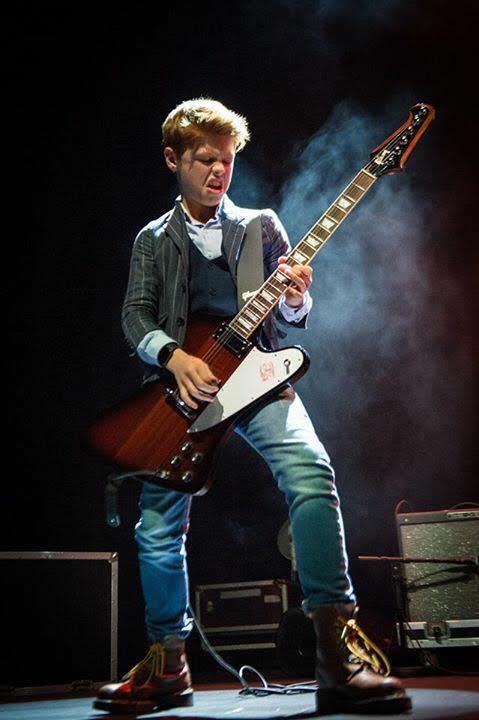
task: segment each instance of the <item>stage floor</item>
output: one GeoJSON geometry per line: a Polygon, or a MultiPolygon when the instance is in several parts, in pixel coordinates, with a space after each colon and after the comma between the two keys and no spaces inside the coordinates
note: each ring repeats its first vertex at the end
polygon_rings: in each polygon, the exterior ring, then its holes
{"type": "MultiPolygon", "coordinates": [[[[286,718],[311,718],[315,716],[315,704],[314,693],[259,697],[251,695],[244,696],[239,694],[237,685],[200,684],[195,687],[195,706],[188,708],[182,708],[139,716],[143,718],[197,718],[203,720],[230,720],[234,718],[245,718],[263,720],[286,718]]],[[[413,701],[413,711],[407,715],[387,716],[415,720],[479,720],[479,677],[455,677],[412,678],[403,680],[413,701]]],[[[46,698],[0,704],[0,720],[98,720],[102,718],[119,719],[136,717],[129,715],[111,715],[92,709],[92,697],[46,698]]],[[[333,720],[356,717],[351,715],[334,715],[329,717],[333,720]]],[[[363,715],[366,720],[374,717],[363,715]]],[[[289,678],[288,683],[294,682],[289,678]]]]}

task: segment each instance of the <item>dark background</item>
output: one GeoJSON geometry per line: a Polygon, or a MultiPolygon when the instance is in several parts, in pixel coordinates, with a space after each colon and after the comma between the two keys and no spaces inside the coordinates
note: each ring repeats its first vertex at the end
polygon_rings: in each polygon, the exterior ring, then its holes
{"type": "MultiPolygon", "coordinates": [[[[438,510],[477,499],[475,293],[477,273],[477,236],[473,226],[477,195],[472,155],[476,139],[475,78],[477,8],[475,2],[319,2],[244,2],[200,6],[198,10],[143,2],[113,11],[102,20],[92,7],[45,4],[35,8],[19,5],[5,26],[7,86],[12,95],[5,112],[4,151],[12,160],[6,183],[11,195],[4,217],[14,222],[4,241],[4,277],[10,308],[6,313],[5,382],[13,400],[6,424],[6,446],[13,460],[4,471],[4,550],[118,550],[120,554],[120,644],[123,670],[143,645],[142,610],[132,533],[139,487],[134,482],[121,490],[123,526],[113,530],[104,523],[103,486],[108,470],[82,448],[82,432],[98,411],[137,388],[142,372],[130,355],[118,323],[133,239],[142,226],[169,209],[176,190],[161,158],[161,122],[177,102],[201,95],[217,98],[249,119],[253,139],[238,159],[230,196],[237,203],[278,210],[294,245],[368,159],[369,152],[406,119],[409,107],[421,100],[436,106],[437,116],[403,173],[381,179],[315,262],[314,307],[306,333],[290,333],[286,342],[300,342],[312,356],[311,369],[297,385],[337,470],[353,574],[362,606],[391,617],[391,588],[385,569],[359,563],[358,554],[396,554],[395,507],[404,498],[403,510],[438,510]]],[[[194,502],[189,551],[192,584],[289,576],[290,566],[276,548],[276,536],[288,513],[264,465],[238,440],[225,453],[214,489],[194,502]]]]}

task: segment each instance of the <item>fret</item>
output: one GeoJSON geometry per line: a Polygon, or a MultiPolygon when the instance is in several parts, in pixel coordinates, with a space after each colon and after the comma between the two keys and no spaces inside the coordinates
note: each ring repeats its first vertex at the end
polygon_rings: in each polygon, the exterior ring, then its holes
{"type": "Polygon", "coordinates": [[[271,306],[263,305],[262,303],[259,298],[260,297],[256,297],[252,302],[252,306],[253,305],[258,308],[259,312],[263,315],[264,315],[269,311],[270,307],[271,306]]]}
{"type": "Polygon", "coordinates": [[[352,184],[359,188],[363,193],[368,189],[362,186],[358,183],[357,182],[353,182],[352,184]]]}
{"type": "Polygon", "coordinates": [[[325,241],[319,238],[310,231],[310,233],[308,234],[304,240],[309,245],[316,250],[318,247],[323,245],[325,241]]]}
{"type": "Polygon", "coordinates": [[[347,199],[350,202],[348,203],[354,205],[356,202],[356,200],[350,196],[345,193],[343,193],[342,197],[347,199]]]}
{"type": "Polygon", "coordinates": [[[309,258],[301,251],[297,249],[293,253],[292,257],[296,260],[297,260],[299,264],[305,264],[309,258]]]}
{"type": "Polygon", "coordinates": [[[245,326],[247,330],[251,331],[255,330],[253,324],[240,315],[237,318],[237,322],[238,322],[245,326]]]}
{"type": "Polygon", "coordinates": [[[269,302],[275,300],[275,297],[269,293],[266,289],[263,289],[260,294],[269,302]]]}
{"type": "Polygon", "coordinates": [[[263,314],[266,309],[268,309],[268,306],[261,303],[257,297],[255,297],[251,302],[251,307],[255,308],[255,312],[257,312],[261,315],[263,314]]]}
{"type": "MultiPolygon", "coordinates": [[[[321,244],[324,244],[327,240],[329,238],[330,232],[325,229],[326,228],[321,227],[318,222],[318,224],[314,226],[314,237],[315,237],[321,241],[321,244]]],[[[312,234],[312,230],[310,230],[308,234],[312,234]]]]}
{"type": "Polygon", "coordinates": [[[346,212],[350,212],[349,211],[354,204],[355,202],[353,199],[343,194],[343,195],[338,198],[336,205],[346,212]]]}
{"type": "Polygon", "coordinates": [[[252,310],[249,306],[243,308],[243,312],[251,319],[252,319],[254,323],[257,323],[259,318],[258,317],[252,310]]]}
{"type": "Polygon", "coordinates": [[[320,221],[321,226],[330,233],[332,228],[334,228],[335,224],[334,221],[333,221],[329,219],[325,216],[323,216],[320,221]]]}
{"type": "Polygon", "coordinates": [[[315,253],[315,249],[308,244],[307,244],[305,240],[301,241],[298,247],[301,254],[305,257],[305,261],[308,262],[311,260],[315,253]]]}
{"type": "Polygon", "coordinates": [[[334,219],[336,223],[340,223],[344,218],[346,214],[345,210],[344,210],[336,205],[333,205],[328,212],[328,217],[330,217],[334,219]]]}
{"type": "Polygon", "coordinates": [[[232,320],[230,324],[230,327],[239,335],[244,339],[248,339],[249,335],[249,333],[245,333],[245,332],[242,328],[238,326],[238,322],[242,319],[238,316],[232,320]]]}
{"type": "Polygon", "coordinates": [[[310,248],[313,252],[315,252],[317,248],[321,243],[310,235],[302,241],[304,245],[305,244],[307,243],[310,248]]]}
{"type": "Polygon", "coordinates": [[[276,301],[284,290],[285,286],[278,279],[274,277],[270,277],[269,282],[270,290],[271,290],[275,293],[276,293],[274,298],[275,300],[276,301]],[[273,285],[273,283],[277,283],[277,286],[273,285]]]}
{"type": "Polygon", "coordinates": [[[317,241],[321,243],[325,242],[324,241],[322,237],[315,233],[315,231],[316,225],[311,228],[308,234],[308,238],[312,237],[311,236],[317,241]]]}
{"type": "Polygon", "coordinates": [[[354,202],[356,202],[360,199],[361,199],[364,193],[364,190],[358,186],[353,182],[347,189],[347,195],[351,198],[352,198],[354,202]]]}
{"type": "Polygon", "coordinates": [[[289,280],[289,278],[281,272],[280,271],[276,271],[275,276],[276,279],[279,280],[280,283],[284,284],[288,282],[289,280]]]}
{"type": "Polygon", "coordinates": [[[364,169],[358,174],[358,178],[359,176],[361,180],[361,185],[365,186],[365,190],[368,190],[376,180],[377,178],[373,175],[364,169]]]}
{"type": "Polygon", "coordinates": [[[270,277],[268,285],[269,285],[269,289],[274,295],[274,301],[276,301],[281,293],[285,290],[285,285],[280,282],[276,277],[270,277]]]}

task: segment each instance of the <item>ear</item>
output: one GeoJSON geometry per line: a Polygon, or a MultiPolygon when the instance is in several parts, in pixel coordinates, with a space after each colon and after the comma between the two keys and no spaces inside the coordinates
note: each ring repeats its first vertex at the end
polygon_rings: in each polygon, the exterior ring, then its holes
{"type": "Polygon", "coordinates": [[[176,172],[177,168],[177,157],[175,152],[173,148],[167,146],[164,149],[164,156],[167,167],[173,172],[176,172]]]}

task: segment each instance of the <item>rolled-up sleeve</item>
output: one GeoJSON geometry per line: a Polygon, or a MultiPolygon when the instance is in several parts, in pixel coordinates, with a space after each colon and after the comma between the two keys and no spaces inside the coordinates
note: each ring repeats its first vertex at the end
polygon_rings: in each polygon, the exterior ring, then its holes
{"type": "MultiPolygon", "coordinates": [[[[264,265],[265,277],[269,277],[276,269],[278,265],[278,259],[284,255],[288,255],[291,251],[291,247],[287,233],[277,214],[271,209],[262,210],[262,224],[264,248],[264,265]]],[[[304,297],[304,303],[298,308],[290,308],[286,305],[284,296],[282,296],[277,305],[274,312],[275,319],[283,324],[305,328],[308,314],[312,306],[312,298],[308,291],[304,297]]]]}

